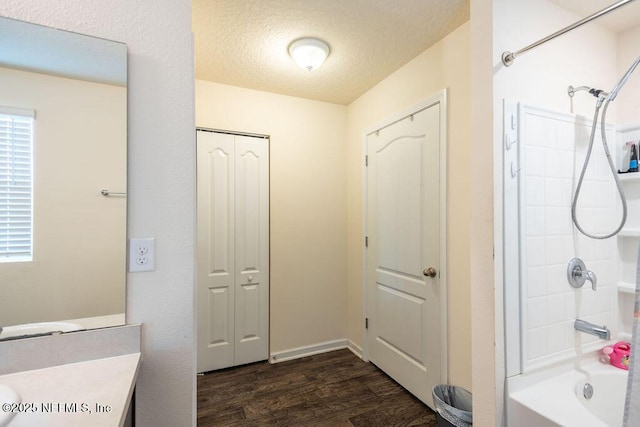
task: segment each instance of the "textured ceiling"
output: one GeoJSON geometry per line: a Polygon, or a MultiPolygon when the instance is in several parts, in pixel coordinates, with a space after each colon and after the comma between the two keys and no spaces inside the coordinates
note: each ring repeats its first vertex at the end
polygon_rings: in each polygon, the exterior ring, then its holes
{"type": "Polygon", "coordinates": [[[469,0],[193,0],[193,24],[196,58],[196,78],[232,85],[346,105],[469,19],[469,0]],[[311,72],[299,68],[287,54],[289,43],[301,37],[319,37],[329,44],[331,52],[323,66],[311,72]]]}
{"type": "MultiPolygon", "coordinates": [[[[606,28],[615,32],[622,32],[630,28],[640,25],[640,0],[635,0],[602,17],[592,22],[596,23],[606,28]]],[[[617,2],[614,0],[548,0],[551,2],[565,9],[573,12],[583,18],[608,7],[617,2]]]]}

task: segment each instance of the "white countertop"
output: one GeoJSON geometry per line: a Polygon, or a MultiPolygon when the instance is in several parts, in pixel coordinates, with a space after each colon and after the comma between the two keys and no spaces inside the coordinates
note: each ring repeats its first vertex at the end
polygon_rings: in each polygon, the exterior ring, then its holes
{"type": "Polygon", "coordinates": [[[9,386],[21,396],[21,406],[14,407],[18,412],[8,426],[13,427],[52,426],[76,427],[95,426],[120,426],[124,423],[137,377],[141,354],[133,353],[124,355],[56,366],[4,375],[0,376],[0,383],[9,386]]]}

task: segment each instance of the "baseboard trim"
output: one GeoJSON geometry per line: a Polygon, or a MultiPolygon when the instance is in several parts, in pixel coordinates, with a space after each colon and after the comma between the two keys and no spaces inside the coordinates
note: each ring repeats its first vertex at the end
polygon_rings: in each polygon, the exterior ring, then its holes
{"type": "Polygon", "coordinates": [[[361,359],[364,360],[363,353],[363,349],[351,340],[348,340],[348,349],[354,354],[361,359]]]}
{"type": "Polygon", "coordinates": [[[328,352],[348,348],[350,348],[347,339],[340,339],[311,345],[302,347],[295,348],[279,352],[271,353],[269,360],[269,362],[273,364],[286,361],[328,352]]]}

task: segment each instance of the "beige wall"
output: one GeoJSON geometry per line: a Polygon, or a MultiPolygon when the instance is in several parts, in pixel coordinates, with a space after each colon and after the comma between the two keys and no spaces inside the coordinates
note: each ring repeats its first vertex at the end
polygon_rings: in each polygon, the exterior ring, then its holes
{"type": "Polygon", "coordinates": [[[34,165],[33,222],[33,262],[0,263],[0,278],[3,296],[0,300],[0,325],[5,326],[32,322],[61,320],[124,313],[125,307],[126,229],[126,198],[106,198],[99,193],[103,187],[116,191],[126,191],[126,87],[108,85],[4,68],[0,68],[0,105],[35,110],[33,150],[34,165]]]}
{"type": "Polygon", "coordinates": [[[493,70],[495,62],[492,54],[494,35],[494,0],[475,0],[470,3],[471,17],[471,131],[474,141],[470,144],[469,179],[470,193],[469,204],[471,219],[469,246],[470,246],[470,282],[472,347],[471,351],[472,367],[473,409],[474,424],[478,426],[501,426],[502,397],[496,372],[501,360],[496,348],[501,345],[500,335],[496,333],[496,307],[502,306],[496,299],[494,277],[500,276],[494,268],[494,198],[493,165],[494,161],[492,109],[493,103],[493,70]]]}
{"type": "Polygon", "coordinates": [[[470,161],[469,152],[472,142],[470,130],[470,26],[467,22],[445,38],[394,73],[349,105],[348,110],[347,188],[348,194],[347,218],[348,222],[348,336],[356,345],[362,347],[364,313],[363,272],[363,138],[365,130],[445,88],[449,89],[448,107],[447,198],[447,240],[449,375],[449,382],[471,389],[471,367],[470,304],[469,235],[470,161]]]}
{"type": "Polygon", "coordinates": [[[270,353],[280,352],[298,347],[345,338],[346,334],[346,192],[345,185],[346,161],[345,157],[346,107],[338,105],[297,98],[202,81],[196,81],[196,126],[270,135],[270,202],[271,222],[270,226],[271,288],[270,298],[271,326],[270,353]]]}

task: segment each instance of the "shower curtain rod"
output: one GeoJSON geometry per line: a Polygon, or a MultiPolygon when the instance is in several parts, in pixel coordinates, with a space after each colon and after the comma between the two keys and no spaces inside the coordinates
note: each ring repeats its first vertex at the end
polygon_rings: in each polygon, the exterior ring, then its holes
{"type": "Polygon", "coordinates": [[[505,51],[502,55],[502,62],[507,67],[513,64],[515,58],[526,52],[559,36],[583,25],[621,7],[635,0],[621,0],[612,5],[593,14],[571,25],[566,27],[515,52],[505,51]]]}

